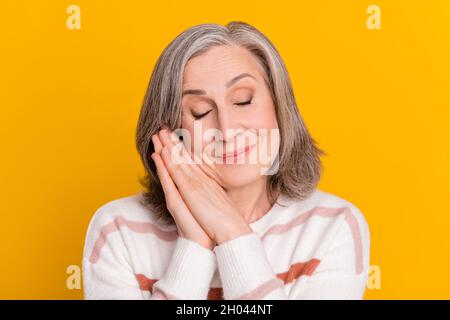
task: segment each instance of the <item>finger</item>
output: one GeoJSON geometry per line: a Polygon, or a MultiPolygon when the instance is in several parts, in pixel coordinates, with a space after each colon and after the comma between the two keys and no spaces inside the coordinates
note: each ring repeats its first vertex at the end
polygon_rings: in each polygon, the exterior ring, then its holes
{"type": "MultiPolygon", "coordinates": [[[[208,155],[208,153],[206,149],[200,154],[193,152],[183,143],[174,142],[174,133],[166,127],[159,132],[160,139],[166,142],[162,144],[167,146],[171,155],[170,159],[177,165],[180,165],[180,170],[173,170],[178,174],[185,173],[188,177],[203,181],[207,178],[210,178],[220,185],[220,180],[215,172],[214,167],[215,163],[208,155]]],[[[174,180],[180,180],[175,178],[174,178],[174,180]]]]}
{"type": "MultiPolygon", "coordinates": [[[[196,174],[198,179],[205,179],[205,176],[213,180],[220,185],[220,180],[215,172],[214,168],[215,164],[214,160],[208,153],[206,149],[202,153],[198,155],[187,148],[185,144],[181,142],[171,130],[166,126],[158,132],[159,141],[163,146],[167,146],[171,155],[170,159],[177,165],[181,165],[180,170],[174,170],[173,174],[179,175],[185,173],[188,177],[193,178],[196,174]]],[[[181,180],[176,178],[173,180],[181,180]]]]}
{"type": "Polygon", "coordinates": [[[182,197],[184,197],[189,193],[198,188],[208,183],[211,179],[220,185],[220,180],[214,172],[213,168],[207,166],[201,167],[203,162],[200,155],[200,158],[195,157],[195,154],[191,154],[183,143],[175,143],[173,133],[168,129],[167,128],[160,130],[159,135],[163,145],[163,150],[167,150],[161,152],[161,156],[166,167],[175,184],[178,188],[182,197]],[[197,161],[192,161],[194,157],[197,161]]]}
{"type": "Polygon", "coordinates": [[[190,176],[192,173],[184,169],[183,159],[178,159],[178,157],[170,152],[168,146],[163,146],[161,153],[161,157],[166,168],[170,176],[173,180],[175,184],[178,188],[186,182],[186,178],[190,176]]]}
{"type": "Polygon", "coordinates": [[[157,174],[162,186],[164,192],[166,196],[173,195],[177,193],[178,191],[173,181],[168,172],[160,155],[161,154],[154,153],[150,156],[154,160],[157,170],[157,174]]]}
{"type": "Polygon", "coordinates": [[[155,152],[159,154],[160,153],[162,148],[162,144],[158,134],[154,134],[151,139],[153,143],[155,152]]]}
{"type": "Polygon", "coordinates": [[[160,154],[154,153],[150,156],[154,161],[157,169],[157,173],[161,183],[164,193],[166,200],[166,204],[170,212],[174,218],[180,231],[180,235],[184,237],[185,235],[182,229],[184,229],[179,227],[181,226],[185,227],[190,225],[189,230],[194,230],[194,233],[198,233],[201,228],[198,223],[192,215],[183,199],[180,194],[175,184],[165,166],[160,154]]]}
{"type": "Polygon", "coordinates": [[[162,128],[158,133],[158,135],[163,146],[167,145],[168,146],[171,148],[175,145],[181,142],[175,133],[173,133],[170,129],[166,128],[162,128]]]}
{"type": "Polygon", "coordinates": [[[160,154],[154,153],[151,156],[154,161],[157,169],[157,174],[162,186],[166,199],[166,203],[169,208],[176,208],[176,210],[171,210],[175,212],[171,212],[178,220],[180,217],[180,209],[182,214],[184,213],[188,213],[188,210],[184,203],[178,190],[170,175],[165,166],[160,154]]]}
{"type": "Polygon", "coordinates": [[[216,164],[214,159],[211,155],[211,150],[206,147],[204,151],[199,154],[195,151],[193,152],[187,148],[185,148],[186,152],[191,159],[193,159],[194,165],[196,167],[204,174],[215,181],[220,184],[220,180],[215,170],[216,164]]]}
{"type": "MultiPolygon", "coordinates": [[[[178,166],[179,164],[179,169],[186,173],[189,176],[193,176],[194,172],[198,172],[199,168],[191,165],[195,163],[186,148],[184,144],[177,138],[176,134],[172,132],[168,129],[163,129],[158,132],[158,136],[162,144],[162,146],[168,148],[170,156],[169,158],[165,159],[168,161],[170,158],[171,162],[178,166]]],[[[168,167],[170,163],[165,163],[166,167],[168,167]]],[[[171,172],[169,169],[169,173],[171,172]]]]}

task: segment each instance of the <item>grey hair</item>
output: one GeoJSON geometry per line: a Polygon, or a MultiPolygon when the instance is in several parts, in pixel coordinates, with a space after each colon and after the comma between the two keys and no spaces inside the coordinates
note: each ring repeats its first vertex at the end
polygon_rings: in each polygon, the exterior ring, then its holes
{"type": "Polygon", "coordinates": [[[298,109],[292,88],[290,78],[282,58],[270,40],[253,26],[239,21],[233,21],[224,26],[211,23],[202,24],[191,27],[180,34],[165,48],[157,61],[152,73],[142,106],[138,122],[136,136],[136,145],[146,172],[144,177],[139,180],[146,189],[144,193],[144,203],[156,213],[160,219],[173,224],[174,220],[166,206],[164,193],[156,172],[156,168],[150,156],[154,149],[151,138],[165,123],[171,130],[181,127],[181,107],[183,72],[189,60],[205,52],[213,46],[236,45],[247,49],[265,71],[265,80],[270,90],[275,107],[280,134],[279,164],[278,171],[267,178],[267,192],[270,200],[273,204],[281,193],[291,199],[303,200],[308,197],[316,188],[323,169],[320,156],[327,154],[316,145],[316,141],[311,137],[298,109]]]}

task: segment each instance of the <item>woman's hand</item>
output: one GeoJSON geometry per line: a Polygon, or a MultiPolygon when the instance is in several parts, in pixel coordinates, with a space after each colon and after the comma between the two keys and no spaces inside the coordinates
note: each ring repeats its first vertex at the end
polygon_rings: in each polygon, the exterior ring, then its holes
{"type": "Polygon", "coordinates": [[[165,196],[167,208],[175,220],[178,230],[179,235],[195,242],[211,250],[216,246],[215,241],[208,236],[192,215],[183,200],[169,173],[166,168],[160,154],[163,146],[158,135],[152,135],[152,141],[156,150],[151,156],[156,165],[157,173],[163,189],[165,196]]]}
{"type": "Polygon", "coordinates": [[[252,232],[252,230],[244,219],[233,205],[225,191],[217,182],[206,174],[200,165],[194,163],[190,154],[186,149],[183,143],[176,139],[170,130],[166,128],[159,131],[158,135],[162,148],[160,154],[165,170],[168,174],[164,177],[166,181],[166,185],[170,185],[170,193],[173,189],[177,189],[177,202],[179,203],[178,195],[185,205],[177,204],[182,207],[183,216],[188,214],[184,211],[190,212],[201,228],[205,231],[209,238],[219,244],[223,242],[248,233],[252,232]],[[182,161],[174,161],[173,156],[179,156],[182,161]]]}

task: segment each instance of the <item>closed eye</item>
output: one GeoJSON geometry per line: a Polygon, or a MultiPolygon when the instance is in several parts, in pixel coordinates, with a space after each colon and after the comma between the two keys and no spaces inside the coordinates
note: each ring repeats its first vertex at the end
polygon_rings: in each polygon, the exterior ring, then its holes
{"type": "MultiPolygon", "coordinates": [[[[204,113],[200,114],[192,113],[192,116],[197,120],[202,118],[208,114],[212,111],[212,109],[204,113]]],[[[235,105],[240,106],[248,105],[251,104],[252,100],[251,98],[250,100],[242,102],[236,103],[235,104],[235,105]]]]}
{"type": "Polygon", "coordinates": [[[251,104],[252,100],[252,99],[249,100],[244,102],[236,103],[234,104],[240,106],[251,104]]]}
{"type": "Polygon", "coordinates": [[[199,119],[205,116],[211,112],[212,110],[212,109],[206,112],[201,114],[197,114],[193,113],[192,114],[193,117],[198,120],[199,119]]]}

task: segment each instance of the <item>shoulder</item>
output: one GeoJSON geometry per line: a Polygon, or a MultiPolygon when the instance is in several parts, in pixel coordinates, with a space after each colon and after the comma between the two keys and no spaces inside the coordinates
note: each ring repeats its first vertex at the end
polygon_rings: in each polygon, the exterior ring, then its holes
{"type": "Polygon", "coordinates": [[[367,241],[369,240],[370,236],[369,228],[367,220],[361,209],[350,201],[335,194],[330,193],[317,189],[316,190],[311,197],[311,206],[318,216],[330,219],[339,219],[343,221],[341,231],[343,229],[350,233],[367,241]]]}
{"type": "MultiPolygon", "coordinates": [[[[295,219],[302,215],[304,220],[307,220],[315,217],[322,218],[326,218],[326,220],[343,219],[354,220],[363,229],[368,229],[368,223],[362,211],[353,203],[335,194],[329,193],[319,189],[315,189],[306,200],[292,200],[282,196],[282,203],[287,204],[288,210],[292,212],[295,219]]],[[[293,218],[291,214],[289,218],[293,218]]]]}
{"type": "Polygon", "coordinates": [[[137,193],[128,196],[115,199],[107,202],[101,205],[95,210],[90,218],[86,233],[84,251],[84,255],[94,256],[108,243],[114,243],[116,248],[121,247],[121,243],[126,240],[135,235],[155,234],[159,236],[173,236],[173,227],[164,225],[160,223],[155,214],[144,204],[144,197],[142,193],[137,193]]]}
{"type": "Polygon", "coordinates": [[[122,221],[130,221],[128,220],[143,222],[151,222],[156,223],[156,219],[155,215],[144,203],[144,198],[142,193],[137,193],[135,194],[111,200],[101,205],[96,209],[91,217],[89,228],[94,227],[100,227],[115,220],[122,221]]]}
{"type": "Polygon", "coordinates": [[[370,255],[370,232],[367,220],[361,209],[352,202],[337,195],[319,190],[317,190],[315,196],[314,202],[317,209],[323,216],[331,220],[341,220],[336,225],[335,232],[330,238],[330,243],[328,248],[328,252],[338,252],[341,254],[349,254],[355,262],[355,269],[356,273],[360,273],[364,270],[368,268],[370,255]]]}
{"type": "Polygon", "coordinates": [[[335,194],[330,193],[317,189],[305,200],[301,201],[293,200],[289,200],[289,209],[291,209],[291,214],[289,218],[288,225],[304,225],[299,236],[308,239],[309,243],[320,243],[320,255],[335,250],[342,252],[348,252],[355,255],[358,261],[357,266],[358,271],[363,267],[367,266],[369,261],[370,237],[369,225],[365,216],[360,208],[350,201],[335,194]]]}
{"type": "Polygon", "coordinates": [[[338,214],[345,216],[347,220],[353,220],[357,222],[361,229],[368,229],[368,223],[361,209],[353,203],[348,200],[341,197],[335,194],[333,194],[317,189],[313,195],[311,200],[314,206],[318,208],[323,208],[324,216],[331,215],[329,216],[340,215],[338,214]]]}

